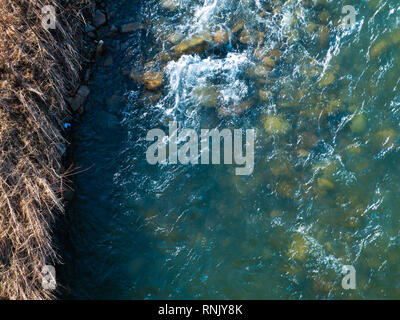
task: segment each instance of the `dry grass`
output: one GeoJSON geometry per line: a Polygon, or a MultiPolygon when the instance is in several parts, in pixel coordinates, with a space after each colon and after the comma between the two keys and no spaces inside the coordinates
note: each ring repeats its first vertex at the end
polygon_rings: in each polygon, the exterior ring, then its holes
{"type": "Polygon", "coordinates": [[[54,0],[0,0],[0,299],[46,299],[54,297],[54,293],[41,289],[41,269],[46,264],[54,264],[57,258],[52,243],[51,227],[54,220],[54,215],[63,211],[61,188],[63,180],[61,158],[62,152],[61,143],[65,143],[61,131],[62,121],[66,114],[65,96],[76,86],[78,80],[79,58],[77,50],[79,42],[77,38],[80,12],[76,5],[62,8],[62,1],[54,0]],[[51,4],[57,8],[57,29],[46,31],[41,25],[41,7],[51,4]]]}

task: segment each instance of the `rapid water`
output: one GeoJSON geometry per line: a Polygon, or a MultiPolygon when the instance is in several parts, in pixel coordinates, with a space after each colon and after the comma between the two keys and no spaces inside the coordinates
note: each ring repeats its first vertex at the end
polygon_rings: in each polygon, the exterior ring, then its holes
{"type": "Polygon", "coordinates": [[[85,171],[73,176],[75,196],[69,207],[61,233],[63,265],[58,268],[58,276],[67,298],[177,299],[305,299],[400,298],[400,211],[399,206],[400,174],[399,164],[400,102],[400,6],[397,0],[368,0],[355,2],[356,22],[348,28],[341,26],[342,10],[348,1],[182,0],[114,1],[108,3],[109,22],[120,26],[131,21],[140,22],[142,27],[132,33],[104,39],[108,49],[104,57],[97,62],[86,112],[75,126],[72,152],[74,164],[85,171]],[[150,144],[146,139],[147,130],[158,127],[168,132],[168,123],[173,120],[182,128],[239,128],[256,130],[254,173],[249,176],[236,176],[233,165],[149,165],[145,153],[150,144]],[[147,90],[140,78],[148,70],[163,74],[163,86],[155,90],[147,90]],[[356,272],[356,290],[346,290],[341,287],[343,265],[354,265],[356,272]]]}

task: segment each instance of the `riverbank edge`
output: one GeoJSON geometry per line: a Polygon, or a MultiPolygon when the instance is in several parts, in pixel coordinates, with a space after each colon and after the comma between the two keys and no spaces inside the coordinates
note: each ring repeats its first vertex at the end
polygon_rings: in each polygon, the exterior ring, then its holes
{"type": "Polygon", "coordinates": [[[70,122],[80,114],[89,92],[84,84],[90,74],[89,69],[99,47],[98,42],[88,35],[90,22],[98,27],[106,25],[106,16],[101,10],[104,5],[103,1],[85,0],[0,0],[0,182],[0,299],[20,300],[53,299],[57,296],[58,288],[54,287],[49,272],[54,265],[61,260],[54,245],[54,236],[55,218],[64,212],[65,202],[73,189],[68,178],[74,171],[64,159],[69,141],[70,122]],[[54,9],[55,15],[51,16],[48,6],[54,9]],[[51,25],[53,16],[56,24],[51,25]]]}

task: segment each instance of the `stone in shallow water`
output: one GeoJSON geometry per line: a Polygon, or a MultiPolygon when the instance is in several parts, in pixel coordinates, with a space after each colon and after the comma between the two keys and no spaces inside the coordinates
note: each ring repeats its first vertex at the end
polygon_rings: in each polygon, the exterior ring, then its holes
{"type": "Polygon", "coordinates": [[[278,177],[289,177],[292,175],[292,171],[289,163],[285,161],[281,161],[281,159],[277,160],[273,160],[270,164],[270,169],[273,176],[278,177]]]}
{"type": "Polygon", "coordinates": [[[309,153],[310,152],[304,149],[299,149],[295,151],[297,152],[296,153],[298,156],[303,158],[304,157],[308,157],[309,153]]]}
{"type": "Polygon", "coordinates": [[[234,116],[242,114],[244,112],[250,108],[253,104],[254,103],[250,100],[246,100],[248,101],[242,101],[233,105],[234,106],[224,107],[220,107],[218,110],[218,114],[221,116],[234,116]]]}
{"type": "Polygon", "coordinates": [[[254,51],[254,53],[253,54],[256,59],[261,60],[267,55],[267,49],[264,47],[257,47],[254,51]]]}
{"type": "Polygon", "coordinates": [[[320,12],[319,16],[318,16],[320,21],[325,24],[329,22],[330,15],[328,11],[326,10],[322,10],[324,11],[320,12]]]}
{"type": "Polygon", "coordinates": [[[293,198],[294,195],[296,190],[296,186],[294,183],[287,181],[280,181],[279,183],[278,181],[277,190],[278,192],[281,197],[290,199],[293,198]]]}
{"type": "Polygon", "coordinates": [[[394,141],[397,137],[397,135],[396,131],[391,128],[387,128],[389,129],[384,129],[379,131],[374,138],[374,142],[379,146],[388,147],[392,145],[394,141]]]}
{"type": "Polygon", "coordinates": [[[334,75],[333,71],[327,71],[322,77],[320,81],[319,82],[319,86],[322,87],[327,86],[332,83],[335,79],[335,75],[334,75]]]}
{"type": "Polygon", "coordinates": [[[228,31],[224,30],[218,30],[214,33],[213,38],[214,43],[218,45],[221,44],[227,43],[229,40],[229,35],[228,31]]]}
{"type": "Polygon", "coordinates": [[[243,44],[248,44],[252,39],[249,31],[245,29],[240,33],[239,37],[239,41],[243,44]]]}
{"type": "Polygon", "coordinates": [[[261,101],[267,101],[272,98],[272,92],[268,90],[264,89],[260,89],[259,92],[259,96],[261,101]]]}
{"type": "Polygon", "coordinates": [[[208,48],[209,44],[208,42],[212,40],[212,36],[208,33],[203,33],[194,36],[190,39],[184,40],[174,47],[174,50],[177,55],[188,54],[200,54],[202,53],[208,48]]]}
{"type": "Polygon", "coordinates": [[[316,175],[320,170],[322,172],[325,177],[332,177],[337,170],[338,168],[338,162],[332,159],[326,159],[322,161],[313,165],[313,170],[316,175]]]}
{"type": "Polygon", "coordinates": [[[203,87],[197,88],[193,90],[193,92],[199,105],[199,106],[206,107],[216,107],[218,103],[219,94],[216,88],[209,86],[205,86],[203,87]]]}
{"type": "Polygon", "coordinates": [[[270,217],[273,218],[280,216],[282,213],[282,211],[278,210],[272,210],[270,213],[270,217]]]}
{"type": "Polygon", "coordinates": [[[93,23],[96,28],[97,28],[105,24],[106,22],[106,17],[104,13],[99,10],[96,10],[93,16],[93,23]]]}
{"type": "Polygon", "coordinates": [[[142,76],[141,71],[137,70],[139,69],[133,68],[129,73],[129,77],[133,80],[137,82],[141,82],[142,80],[142,76]]]}
{"type": "Polygon", "coordinates": [[[233,34],[237,33],[243,29],[244,25],[245,24],[243,20],[242,20],[238,22],[237,22],[234,27],[233,27],[231,31],[233,32],[231,33],[235,33],[233,34]]]}
{"type": "Polygon", "coordinates": [[[328,46],[329,44],[330,38],[329,40],[330,32],[330,28],[327,26],[320,26],[319,31],[319,44],[322,49],[328,46]]]}
{"type": "Polygon", "coordinates": [[[332,100],[330,100],[326,108],[325,109],[326,112],[330,113],[334,113],[339,111],[343,105],[340,101],[341,100],[334,99],[332,100]]]}
{"type": "Polygon", "coordinates": [[[306,31],[310,34],[312,34],[318,26],[316,23],[311,22],[306,28],[306,31]]]}
{"type": "Polygon", "coordinates": [[[393,44],[399,44],[400,42],[400,29],[399,29],[395,31],[391,34],[390,38],[393,44]]]}
{"type": "Polygon", "coordinates": [[[356,133],[360,133],[364,131],[366,129],[367,123],[366,119],[365,119],[364,115],[361,114],[354,117],[351,122],[350,127],[351,130],[356,133]]]}
{"type": "Polygon", "coordinates": [[[272,58],[278,60],[280,60],[282,55],[282,53],[279,49],[275,48],[268,52],[268,55],[272,58]]]}
{"type": "Polygon", "coordinates": [[[265,120],[264,125],[266,132],[272,135],[285,135],[289,132],[290,126],[289,122],[283,119],[279,116],[270,116],[265,120]]]}
{"type": "Polygon", "coordinates": [[[167,9],[172,11],[176,10],[177,6],[178,8],[179,2],[176,0],[164,0],[160,2],[161,6],[167,9]]]}
{"type": "Polygon", "coordinates": [[[152,103],[158,101],[161,97],[161,93],[153,91],[146,91],[148,92],[144,92],[142,96],[143,101],[145,101],[147,103],[152,103]]]}
{"type": "Polygon", "coordinates": [[[162,84],[163,80],[163,76],[161,72],[153,71],[155,70],[151,70],[145,72],[142,78],[142,80],[148,90],[154,90],[159,88],[162,84]]]}
{"type": "Polygon", "coordinates": [[[257,42],[262,43],[264,40],[265,32],[258,32],[256,38],[257,42]]]}
{"type": "Polygon", "coordinates": [[[346,149],[346,152],[354,154],[360,154],[362,150],[361,151],[361,146],[359,144],[355,143],[354,144],[350,144],[346,149]]]}
{"type": "Polygon", "coordinates": [[[252,101],[248,100],[247,101],[243,101],[239,103],[234,105],[233,107],[234,113],[238,115],[241,114],[247,110],[253,105],[252,101]]]}
{"type": "Polygon", "coordinates": [[[176,31],[168,35],[167,40],[173,44],[177,44],[184,38],[184,34],[183,33],[179,31],[176,31]]]}
{"type": "Polygon", "coordinates": [[[113,63],[113,59],[111,55],[110,55],[106,57],[102,64],[104,67],[108,67],[112,65],[113,63]]]}
{"type": "Polygon", "coordinates": [[[138,30],[146,29],[144,28],[146,27],[142,24],[137,22],[131,22],[129,23],[123,24],[121,27],[121,33],[132,33],[138,30]]]}
{"type": "Polygon", "coordinates": [[[299,234],[296,234],[293,238],[293,240],[289,249],[288,256],[295,259],[300,261],[304,261],[307,258],[308,254],[309,246],[309,242],[305,239],[303,235],[299,234]]]}
{"type": "Polygon", "coordinates": [[[297,41],[298,41],[299,38],[299,34],[297,30],[295,30],[291,29],[290,32],[287,33],[287,44],[290,45],[297,41]]]}
{"type": "Polygon", "coordinates": [[[268,72],[272,70],[272,68],[268,66],[264,65],[257,65],[254,70],[254,73],[256,76],[265,78],[268,74],[268,72]]]}
{"type": "Polygon", "coordinates": [[[268,57],[264,57],[262,61],[264,64],[270,67],[274,67],[275,66],[275,62],[273,58],[272,60],[272,58],[267,56],[268,57]]]}
{"type": "Polygon", "coordinates": [[[377,58],[389,49],[390,45],[389,44],[386,40],[382,40],[377,43],[377,44],[373,46],[370,52],[370,54],[373,59],[377,58]]]}
{"type": "Polygon", "coordinates": [[[83,85],[81,86],[80,86],[75,96],[69,100],[70,105],[73,111],[83,111],[83,106],[85,103],[89,95],[90,91],[88,87],[83,85]]]}
{"type": "Polygon", "coordinates": [[[318,178],[317,183],[319,188],[325,190],[329,189],[333,189],[334,188],[334,184],[329,180],[325,178],[318,178]]]}

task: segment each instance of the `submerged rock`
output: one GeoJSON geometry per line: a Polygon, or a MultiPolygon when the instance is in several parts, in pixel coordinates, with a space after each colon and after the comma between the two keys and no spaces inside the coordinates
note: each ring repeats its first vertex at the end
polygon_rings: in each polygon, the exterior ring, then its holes
{"type": "Polygon", "coordinates": [[[254,51],[254,53],[253,54],[256,59],[261,60],[267,55],[267,49],[264,47],[257,47],[254,51]]]}
{"type": "Polygon", "coordinates": [[[108,36],[110,38],[112,38],[116,36],[118,34],[119,30],[117,26],[115,25],[111,25],[109,29],[107,37],[108,36]]]}
{"type": "Polygon", "coordinates": [[[280,216],[282,213],[282,211],[278,210],[272,210],[270,213],[270,217],[273,218],[280,216]]]}
{"type": "Polygon", "coordinates": [[[307,33],[311,34],[315,31],[318,26],[316,23],[311,22],[306,28],[307,33]]]}
{"type": "Polygon", "coordinates": [[[273,160],[270,164],[270,170],[273,176],[278,177],[289,177],[292,175],[292,171],[289,162],[285,161],[286,160],[281,161],[281,159],[277,160],[273,160]]]}
{"type": "Polygon", "coordinates": [[[335,75],[334,75],[333,71],[327,71],[322,77],[319,82],[319,86],[322,87],[330,85],[335,79],[335,75]]]}
{"type": "Polygon", "coordinates": [[[296,234],[293,238],[293,240],[291,244],[288,252],[288,256],[297,260],[302,261],[303,261],[308,257],[309,243],[304,237],[304,236],[300,234],[296,234]]]}
{"type": "Polygon", "coordinates": [[[218,110],[218,114],[222,116],[236,116],[241,114],[250,108],[253,104],[253,102],[249,100],[245,101],[243,101],[236,104],[232,106],[228,107],[220,107],[218,110]]]}
{"type": "Polygon", "coordinates": [[[286,181],[280,181],[277,186],[277,190],[280,196],[284,198],[289,198],[287,199],[293,198],[294,195],[296,190],[296,186],[293,184],[286,181]]]}
{"type": "Polygon", "coordinates": [[[193,36],[191,39],[184,40],[174,47],[174,52],[179,56],[183,55],[184,54],[200,54],[204,52],[209,46],[209,41],[213,40],[212,39],[212,36],[208,33],[204,33],[193,36]]]}
{"type": "Polygon", "coordinates": [[[142,80],[145,86],[148,90],[154,90],[159,88],[160,87],[161,87],[163,80],[163,76],[161,72],[153,71],[155,70],[151,70],[145,72],[142,78],[142,80]]]}
{"type": "Polygon", "coordinates": [[[69,100],[70,105],[73,111],[77,112],[78,111],[82,112],[83,110],[83,106],[87,99],[90,93],[90,89],[86,86],[82,85],[83,86],[80,86],[75,96],[69,100]]]}
{"type": "Polygon", "coordinates": [[[229,40],[229,32],[221,29],[222,30],[218,30],[214,33],[213,38],[214,43],[218,45],[221,44],[227,43],[229,40]]]}
{"type": "Polygon", "coordinates": [[[318,16],[320,21],[325,24],[327,24],[329,22],[330,16],[329,12],[327,10],[323,10],[318,16]]]}
{"type": "Polygon", "coordinates": [[[275,62],[274,59],[273,59],[270,57],[267,56],[263,58],[262,62],[267,66],[273,68],[275,66],[275,62]]]}
{"type": "Polygon", "coordinates": [[[260,89],[259,92],[259,97],[261,101],[267,101],[272,98],[272,92],[268,90],[264,89],[260,89]]]}
{"type": "Polygon", "coordinates": [[[245,101],[243,101],[239,103],[234,105],[233,109],[235,114],[239,115],[240,114],[241,114],[250,108],[253,104],[253,102],[249,100],[245,101]]]}
{"type": "Polygon", "coordinates": [[[96,28],[97,28],[105,24],[106,24],[106,17],[104,13],[99,10],[96,10],[93,16],[93,23],[96,28]]]}
{"type": "Polygon", "coordinates": [[[377,58],[389,49],[390,45],[389,44],[386,40],[381,40],[375,45],[371,48],[370,53],[370,54],[373,59],[377,58]]]}
{"type": "Polygon", "coordinates": [[[365,119],[364,115],[361,114],[354,117],[351,122],[350,127],[351,130],[356,133],[360,133],[364,131],[366,129],[367,123],[366,119],[365,119]]]}
{"type": "Polygon", "coordinates": [[[387,147],[391,146],[397,137],[397,135],[396,131],[391,128],[387,128],[389,129],[384,129],[379,131],[374,138],[374,141],[376,145],[380,146],[387,147]]]}
{"type": "Polygon", "coordinates": [[[112,65],[113,65],[113,57],[110,55],[106,57],[102,64],[104,67],[108,67],[112,65]]]}
{"type": "Polygon", "coordinates": [[[178,0],[162,0],[160,4],[161,4],[161,6],[167,9],[172,11],[176,10],[179,4],[178,0]]]}
{"type": "Polygon", "coordinates": [[[318,39],[320,47],[323,49],[327,47],[329,45],[330,39],[329,40],[330,34],[330,28],[327,26],[320,26],[318,36],[319,34],[319,39],[318,39]]]}
{"type": "Polygon", "coordinates": [[[361,146],[359,144],[355,143],[354,144],[350,144],[346,149],[346,152],[353,154],[360,154],[362,150],[361,151],[361,146]]]}
{"type": "Polygon", "coordinates": [[[325,190],[329,189],[333,189],[334,188],[334,184],[329,180],[321,177],[322,178],[318,178],[317,183],[319,188],[321,189],[325,189],[325,190]]]}
{"type": "Polygon", "coordinates": [[[141,71],[134,67],[130,72],[127,70],[123,72],[124,74],[129,73],[129,78],[130,78],[136,82],[141,82],[142,80],[142,75],[141,71]]]}
{"type": "Polygon", "coordinates": [[[206,107],[216,107],[218,103],[219,94],[217,90],[214,87],[210,86],[206,86],[204,87],[196,88],[193,92],[199,105],[199,106],[206,107]]]}
{"type": "Polygon", "coordinates": [[[240,33],[239,37],[239,41],[243,44],[249,44],[247,43],[251,42],[252,38],[249,31],[246,29],[245,29],[240,33]]]}
{"type": "Polygon", "coordinates": [[[178,44],[183,39],[185,35],[181,32],[180,31],[176,31],[167,36],[167,40],[173,44],[178,44]]]}
{"type": "Polygon", "coordinates": [[[256,76],[265,78],[268,74],[268,72],[272,70],[272,68],[268,66],[264,65],[257,65],[254,70],[254,73],[256,76]]]}
{"type": "Polygon", "coordinates": [[[302,158],[307,157],[309,157],[307,156],[311,153],[310,152],[304,149],[298,149],[297,151],[296,149],[296,154],[300,157],[302,158]]]}
{"type": "Polygon", "coordinates": [[[245,23],[242,19],[241,21],[237,22],[231,30],[233,34],[235,34],[242,30],[245,24],[245,23]]]}
{"type": "Polygon", "coordinates": [[[266,32],[258,32],[256,38],[257,42],[262,43],[264,39],[265,33],[266,32]]]}
{"type": "Polygon", "coordinates": [[[289,132],[290,126],[289,122],[283,119],[279,116],[270,116],[265,120],[264,125],[266,132],[272,135],[285,135],[289,132]]]}
{"type": "Polygon", "coordinates": [[[332,159],[326,159],[319,163],[318,163],[313,166],[313,170],[316,174],[319,171],[321,171],[325,178],[328,178],[333,177],[334,173],[336,172],[338,168],[338,162],[332,159]]]}
{"type": "Polygon", "coordinates": [[[161,97],[161,93],[152,91],[145,91],[142,96],[143,100],[147,103],[152,103],[158,101],[161,97]]]}
{"type": "Polygon", "coordinates": [[[269,56],[274,59],[279,61],[280,60],[282,56],[282,52],[279,49],[275,48],[268,52],[268,56],[269,56]]]}
{"type": "Polygon", "coordinates": [[[129,23],[123,24],[121,27],[121,33],[133,33],[137,31],[138,30],[145,29],[145,27],[143,24],[136,22],[131,22],[129,23]]]}
{"type": "Polygon", "coordinates": [[[101,40],[97,43],[96,50],[96,58],[98,58],[102,56],[106,50],[106,48],[105,44],[103,40],[101,40]]]}
{"type": "Polygon", "coordinates": [[[326,112],[330,113],[334,113],[339,111],[343,105],[340,100],[336,99],[334,99],[329,101],[327,106],[325,110],[326,112]]]}

